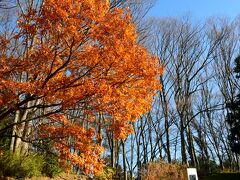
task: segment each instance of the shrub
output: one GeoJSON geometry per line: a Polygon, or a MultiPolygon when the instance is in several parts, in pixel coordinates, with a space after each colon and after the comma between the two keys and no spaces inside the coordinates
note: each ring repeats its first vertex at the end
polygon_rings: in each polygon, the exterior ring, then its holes
{"type": "Polygon", "coordinates": [[[62,173],[64,168],[62,163],[62,165],[60,165],[57,152],[55,150],[54,152],[54,147],[50,139],[45,139],[43,140],[37,144],[36,143],[35,149],[38,153],[42,154],[44,158],[44,163],[43,167],[42,174],[51,178],[52,178],[61,173],[61,171],[62,173]]]}
{"type": "Polygon", "coordinates": [[[45,154],[44,159],[44,163],[42,171],[43,174],[51,178],[52,178],[61,173],[62,171],[63,173],[63,169],[61,168],[59,163],[58,160],[57,156],[53,154],[45,154]]]}
{"type": "Polygon", "coordinates": [[[0,176],[7,176],[19,178],[29,177],[36,176],[40,176],[42,171],[43,165],[44,163],[43,156],[39,155],[35,153],[32,153],[21,157],[19,153],[13,153],[8,151],[6,152],[2,152],[2,154],[0,156],[0,176]]]}
{"type": "Polygon", "coordinates": [[[144,180],[154,180],[158,179],[171,180],[182,180],[186,179],[187,176],[186,167],[177,163],[170,164],[163,161],[160,161],[156,162],[150,162],[146,167],[141,170],[141,175],[144,180]]]}
{"type": "Polygon", "coordinates": [[[116,170],[115,169],[110,167],[108,167],[104,168],[104,170],[96,177],[94,178],[97,180],[108,180],[113,179],[114,175],[116,174],[116,170]]]}
{"type": "MultiPolygon", "coordinates": [[[[109,180],[124,179],[124,174],[123,170],[121,166],[119,166],[116,168],[108,167],[106,166],[102,172],[97,176],[94,177],[95,180],[109,180]]],[[[127,175],[128,179],[130,179],[130,174],[127,175]]]]}
{"type": "Polygon", "coordinates": [[[219,165],[217,165],[215,161],[206,159],[204,158],[200,158],[199,156],[198,160],[199,164],[198,171],[198,176],[200,177],[204,177],[209,175],[210,174],[219,173],[221,169],[220,169],[219,165]]]}

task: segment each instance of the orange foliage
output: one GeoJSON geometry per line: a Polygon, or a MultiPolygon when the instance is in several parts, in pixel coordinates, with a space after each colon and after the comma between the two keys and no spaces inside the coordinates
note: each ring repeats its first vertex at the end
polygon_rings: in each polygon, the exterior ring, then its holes
{"type": "Polygon", "coordinates": [[[97,144],[94,144],[94,129],[90,128],[88,130],[77,124],[72,123],[68,121],[64,115],[60,114],[50,115],[50,119],[54,121],[58,126],[48,126],[50,125],[40,127],[41,133],[42,138],[48,138],[55,139],[54,145],[60,154],[62,159],[70,160],[72,165],[76,165],[80,167],[84,172],[88,174],[92,173],[96,174],[102,170],[103,162],[100,158],[102,151],[102,147],[97,144]],[[69,141],[73,142],[70,144],[67,142],[69,141]],[[75,152],[70,153],[70,150],[75,152]],[[63,125],[59,126],[59,123],[63,125]]]}
{"type": "MultiPolygon", "coordinates": [[[[158,62],[157,58],[148,53],[146,49],[136,43],[137,34],[129,11],[121,9],[109,9],[109,0],[44,0],[41,6],[36,8],[29,6],[18,16],[18,31],[13,38],[21,43],[22,49],[21,54],[11,53],[12,42],[1,35],[0,40],[0,105],[7,109],[17,110],[29,101],[40,99],[43,106],[56,104],[55,108],[48,108],[45,113],[55,112],[53,109],[59,108],[62,113],[77,106],[83,114],[88,114],[88,122],[94,122],[96,113],[100,112],[108,115],[108,123],[116,138],[126,138],[132,131],[130,123],[151,108],[152,97],[160,86],[157,77],[164,72],[158,62]],[[18,98],[23,94],[25,98],[18,98]]],[[[87,173],[96,173],[101,170],[102,162],[100,158],[102,148],[94,142],[94,130],[85,128],[79,123],[74,123],[62,115],[58,113],[48,118],[55,121],[42,127],[42,136],[49,137],[65,136],[61,138],[54,138],[56,148],[58,149],[62,158],[70,160],[73,164],[77,164],[87,173]],[[74,148],[78,149],[80,155],[70,153],[69,146],[66,142],[66,136],[74,139],[74,148]]]]}

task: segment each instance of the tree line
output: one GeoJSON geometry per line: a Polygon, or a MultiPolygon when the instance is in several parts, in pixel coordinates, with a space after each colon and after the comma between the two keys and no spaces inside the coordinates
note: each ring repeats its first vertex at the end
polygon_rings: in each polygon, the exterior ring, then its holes
{"type": "MultiPolygon", "coordinates": [[[[124,157],[131,176],[135,171],[140,172],[141,168],[152,161],[166,160],[169,163],[176,161],[186,164],[190,167],[197,167],[201,173],[209,173],[214,171],[214,164],[221,170],[239,171],[239,151],[235,151],[230,147],[234,147],[233,143],[230,137],[235,138],[235,145],[238,144],[239,136],[236,132],[232,135],[231,127],[228,120],[229,116],[229,109],[232,113],[235,110],[227,108],[231,105],[231,102],[235,102],[235,109],[239,107],[236,100],[239,92],[239,79],[234,69],[239,63],[236,59],[239,55],[239,18],[232,20],[222,17],[216,17],[210,18],[204,21],[194,22],[190,16],[176,18],[171,18],[153,19],[149,20],[151,24],[149,35],[144,43],[152,52],[159,57],[159,61],[164,67],[164,73],[159,79],[162,88],[154,99],[151,111],[141,117],[134,125],[134,133],[125,140],[126,148],[123,152],[127,152],[124,157]]],[[[238,121],[234,120],[236,124],[234,125],[235,131],[239,132],[239,125],[238,121]]]]}

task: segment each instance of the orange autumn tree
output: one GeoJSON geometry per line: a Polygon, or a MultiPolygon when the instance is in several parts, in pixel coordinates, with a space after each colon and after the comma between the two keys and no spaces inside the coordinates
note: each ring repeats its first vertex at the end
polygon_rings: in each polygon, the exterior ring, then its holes
{"type": "Polygon", "coordinates": [[[132,132],[131,122],[136,120],[140,115],[151,109],[152,97],[160,87],[158,77],[162,72],[162,67],[158,64],[158,60],[143,47],[136,43],[137,34],[129,11],[117,8],[110,9],[108,0],[43,0],[30,3],[20,4],[16,30],[10,35],[0,35],[0,122],[4,123],[4,128],[0,129],[0,134],[9,128],[13,128],[11,146],[11,150],[26,153],[30,143],[33,143],[38,140],[51,139],[58,153],[60,158],[80,167],[85,174],[96,174],[102,170],[103,161],[101,159],[102,147],[98,142],[97,129],[88,125],[92,123],[98,124],[97,114],[103,114],[108,117],[106,124],[113,132],[115,138],[124,139],[132,132]],[[14,115],[13,121],[6,121],[6,116],[14,115]],[[72,117],[76,111],[80,114],[76,119],[72,117]]]}

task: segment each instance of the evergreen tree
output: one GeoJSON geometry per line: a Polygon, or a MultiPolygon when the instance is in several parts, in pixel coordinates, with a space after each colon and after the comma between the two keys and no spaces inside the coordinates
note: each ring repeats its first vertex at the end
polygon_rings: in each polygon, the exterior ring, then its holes
{"type": "MultiPolygon", "coordinates": [[[[232,102],[228,103],[227,104],[228,113],[227,116],[227,123],[229,124],[230,128],[229,141],[230,139],[230,145],[232,149],[232,151],[238,154],[240,154],[240,93],[238,93],[238,94],[234,100],[232,102]]],[[[236,78],[240,79],[240,56],[238,56],[235,60],[235,66],[234,71],[237,75],[236,74],[236,78]]]]}

